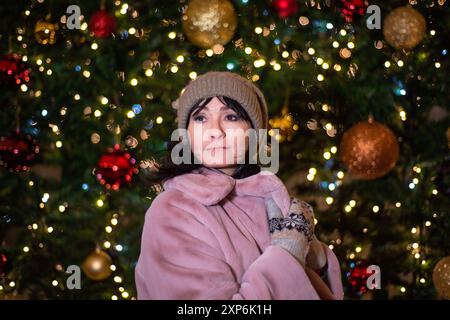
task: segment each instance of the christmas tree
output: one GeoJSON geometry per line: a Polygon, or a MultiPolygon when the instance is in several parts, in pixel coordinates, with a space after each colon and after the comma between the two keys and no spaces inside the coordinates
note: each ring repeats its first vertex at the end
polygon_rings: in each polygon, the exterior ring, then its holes
{"type": "Polygon", "coordinates": [[[145,175],[152,170],[167,150],[176,121],[172,105],[184,87],[197,76],[211,70],[232,71],[247,77],[263,90],[270,107],[270,128],[279,129],[280,155],[280,176],[293,194],[310,203],[316,212],[318,237],[333,249],[340,261],[347,299],[450,299],[449,133],[449,55],[450,7],[445,0],[404,1],[288,0],[252,0],[128,1],[47,0],[3,1],[1,5],[0,50],[0,105],[0,299],[135,299],[134,275],[145,212],[162,186],[145,184],[145,175]],[[381,283],[367,288],[370,265],[378,266],[381,283]],[[81,284],[73,279],[81,269],[81,284]]]}

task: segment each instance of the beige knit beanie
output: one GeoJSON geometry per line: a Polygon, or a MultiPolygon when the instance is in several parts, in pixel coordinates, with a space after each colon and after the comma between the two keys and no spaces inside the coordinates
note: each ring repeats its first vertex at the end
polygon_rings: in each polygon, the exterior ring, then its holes
{"type": "Polygon", "coordinates": [[[240,103],[249,116],[255,129],[266,129],[268,125],[268,108],[263,94],[259,88],[255,86],[252,82],[237,74],[226,71],[220,72],[216,71],[212,71],[201,75],[187,85],[183,90],[180,96],[172,105],[177,111],[178,128],[186,129],[187,127],[189,113],[194,104],[201,99],[217,96],[226,96],[235,100],[240,103]]]}

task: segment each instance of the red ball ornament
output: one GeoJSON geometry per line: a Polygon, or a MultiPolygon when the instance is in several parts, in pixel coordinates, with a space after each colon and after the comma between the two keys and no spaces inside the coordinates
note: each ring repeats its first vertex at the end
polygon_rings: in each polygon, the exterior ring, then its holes
{"type": "Polygon", "coordinates": [[[351,293],[355,293],[358,295],[362,295],[368,291],[367,283],[367,279],[373,274],[367,271],[368,266],[366,261],[361,260],[359,261],[350,263],[350,269],[347,273],[347,279],[351,289],[351,293]]]}
{"type": "Polygon", "coordinates": [[[274,0],[272,3],[277,12],[279,17],[284,19],[296,13],[298,9],[298,5],[296,0],[274,0]]]}
{"type": "Polygon", "coordinates": [[[94,34],[98,38],[106,38],[110,36],[114,31],[116,27],[116,21],[114,17],[105,10],[102,10],[95,13],[91,18],[89,24],[89,28],[94,34]]]}
{"type": "Polygon", "coordinates": [[[342,4],[342,7],[341,12],[343,17],[345,18],[346,22],[351,22],[354,20],[355,16],[362,16],[365,14],[367,6],[367,1],[361,0],[341,0],[342,4]]]}
{"type": "Polygon", "coordinates": [[[15,171],[29,171],[30,165],[35,158],[39,151],[39,147],[37,144],[35,139],[33,139],[31,135],[26,135],[19,133],[15,133],[8,137],[0,137],[0,165],[15,171]]]}
{"type": "Polygon", "coordinates": [[[112,148],[108,148],[107,152],[102,155],[99,160],[95,170],[95,174],[100,183],[108,189],[119,190],[120,186],[126,183],[131,183],[133,175],[138,174],[138,169],[135,165],[137,161],[127,152],[120,150],[120,146],[117,144],[112,148]]]}
{"type": "Polygon", "coordinates": [[[0,86],[5,87],[11,90],[16,89],[21,85],[30,81],[30,69],[26,63],[22,61],[20,56],[16,54],[7,54],[0,59],[0,86]]]}
{"type": "Polygon", "coordinates": [[[4,253],[0,253],[0,277],[2,277],[6,272],[7,265],[8,263],[8,259],[6,255],[4,253]]]}

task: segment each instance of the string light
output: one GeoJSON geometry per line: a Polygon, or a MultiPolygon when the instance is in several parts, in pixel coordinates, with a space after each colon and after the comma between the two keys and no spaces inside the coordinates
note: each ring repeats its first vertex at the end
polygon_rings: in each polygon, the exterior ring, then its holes
{"type": "Polygon", "coordinates": [[[180,56],[177,56],[176,60],[178,61],[176,62],[183,63],[184,61],[184,57],[182,55],[178,55],[180,56]]]}
{"type": "Polygon", "coordinates": [[[197,73],[193,71],[189,73],[189,78],[193,80],[197,78],[197,73]]]}

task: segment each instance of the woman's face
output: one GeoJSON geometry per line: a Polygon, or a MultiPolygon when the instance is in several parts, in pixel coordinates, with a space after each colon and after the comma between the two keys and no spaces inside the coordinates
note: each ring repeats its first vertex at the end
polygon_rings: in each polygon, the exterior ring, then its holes
{"type": "Polygon", "coordinates": [[[214,168],[231,170],[238,164],[244,163],[245,159],[245,155],[248,147],[248,129],[252,128],[251,123],[239,117],[237,113],[219,100],[217,97],[213,97],[207,105],[199,111],[195,110],[192,112],[188,123],[188,129],[189,139],[193,154],[204,166],[214,168]]]}

